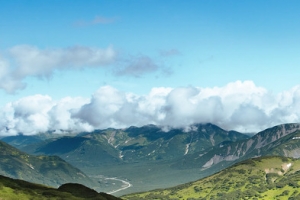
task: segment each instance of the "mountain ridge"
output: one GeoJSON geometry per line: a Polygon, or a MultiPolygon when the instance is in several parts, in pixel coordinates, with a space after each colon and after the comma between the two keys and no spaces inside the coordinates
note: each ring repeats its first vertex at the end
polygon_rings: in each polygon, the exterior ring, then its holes
{"type": "Polygon", "coordinates": [[[159,127],[152,125],[140,127],[131,127],[124,129],[114,129],[112,128],[82,133],[76,136],[67,136],[51,138],[37,144],[24,145],[22,149],[35,154],[56,155],[61,157],[91,176],[98,177],[118,177],[124,180],[128,180],[133,186],[117,194],[153,189],[162,187],[174,186],[177,180],[177,184],[184,180],[187,182],[213,174],[234,164],[250,158],[267,155],[300,156],[300,148],[297,144],[296,139],[291,139],[299,137],[300,125],[296,123],[283,124],[268,128],[250,137],[238,132],[232,130],[227,131],[213,124],[196,124],[188,129],[172,129],[166,132],[159,127]],[[165,181],[158,181],[159,177],[164,177],[165,181]],[[290,145],[290,149],[285,148],[285,144],[290,145]],[[146,183],[142,179],[152,179],[146,183]],[[135,171],[131,172],[134,167],[135,171]]]}
{"type": "MultiPolygon", "coordinates": [[[[253,157],[257,157],[269,154],[265,149],[264,154],[261,154],[261,149],[284,137],[294,133],[300,130],[300,124],[294,123],[289,124],[284,124],[275,126],[264,130],[247,139],[237,141],[227,144],[219,146],[207,151],[200,155],[196,153],[188,158],[183,158],[182,161],[173,164],[174,167],[183,165],[192,167],[194,166],[198,167],[201,166],[204,168],[209,168],[222,162],[223,166],[228,166],[233,163],[237,162],[253,157]],[[231,162],[227,164],[222,161],[231,162]],[[189,162],[191,159],[193,163],[189,162]],[[197,164],[196,166],[195,161],[197,164]]],[[[273,155],[272,153],[268,155],[273,155]]]]}

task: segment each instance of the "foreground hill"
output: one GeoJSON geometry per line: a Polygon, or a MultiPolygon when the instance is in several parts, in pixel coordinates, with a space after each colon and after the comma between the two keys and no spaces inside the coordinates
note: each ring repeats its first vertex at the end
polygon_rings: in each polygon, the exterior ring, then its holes
{"type": "Polygon", "coordinates": [[[62,185],[57,189],[52,188],[41,185],[35,184],[20,180],[13,179],[0,175],[0,199],[11,200],[19,199],[26,200],[44,200],[48,199],[52,200],[56,199],[69,200],[83,200],[87,199],[100,200],[118,200],[121,199],[104,193],[98,193],[91,189],[79,184],[75,184],[71,183],[62,185]]]}
{"type": "Polygon", "coordinates": [[[132,194],[121,197],[128,200],[149,199],[181,199],[190,200],[197,199],[201,200],[212,199],[220,199],[218,200],[233,199],[300,199],[300,160],[282,157],[276,157],[264,157],[246,160],[211,176],[197,181],[166,189],[162,189],[141,193],[132,194]]]}
{"type": "Polygon", "coordinates": [[[74,167],[57,156],[33,156],[25,153],[1,141],[0,142],[0,174],[14,178],[25,180],[32,182],[39,183],[56,187],[62,184],[70,182],[86,184],[87,186],[91,186],[95,183],[80,170],[74,167]]]}

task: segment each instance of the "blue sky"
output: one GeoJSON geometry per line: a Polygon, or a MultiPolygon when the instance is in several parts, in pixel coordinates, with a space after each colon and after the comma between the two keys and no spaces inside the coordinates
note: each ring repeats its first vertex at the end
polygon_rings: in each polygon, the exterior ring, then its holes
{"type": "MultiPolygon", "coordinates": [[[[117,90],[127,95],[132,94],[142,97],[149,97],[154,88],[174,89],[184,87],[215,89],[240,84],[249,92],[248,98],[253,95],[248,87],[263,88],[273,102],[272,107],[268,104],[249,103],[262,110],[270,119],[271,111],[275,104],[280,104],[280,96],[289,93],[295,93],[295,89],[299,84],[300,23],[299,2],[295,0],[240,1],[202,0],[181,1],[175,0],[162,0],[86,1],[81,0],[65,1],[41,1],[35,0],[21,1],[13,0],[9,1],[1,0],[0,15],[0,93],[1,97],[0,106],[5,107],[8,103],[17,102],[24,98],[39,95],[49,96],[56,104],[66,97],[75,98],[87,98],[86,102],[92,103],[93,98],[101,88],[106,87],[117,90]]],[[[208,117],[204,119],[198,116],[182,126],[197,122],[217,122],[208,117]]],[[[12,110],[9,118],[1,124],[11,123],[16,115],[16,109],[12,110]]],[[[298,115],[291,117],[294,113],[288,113],[293,122],[298,120],[298,115]]],[[[162,125],[171,125],[166,122],[161,123],[156,120],[148,121],[162,125]]],[[[118,126],[119,122],[114,122],[106,126],[118,126]]],[[[169,98],[169,92],[165,92],[165,100],[169,98]]],[[[97,123],[93,127],[105,128],[97,123]]],[[[144,125],[146,121],[132,125],[144,125]]],[[[226,126],[226,120],[218,125],[226,126]]],[[[279,123],[289,120],[274,120],[279,123]]],[[[234,109],[228,117],[233,117],[234,109]]],[[[239,103],[244,106],[245,99],[239,103]]],[[[124,122],[121,126],[131,125],[124,122]]],[[[213,93],[219,97],[223,95],[213,93]]],[[[2,114],[7,113],[4,108],[2,114]]],[[[86,124],[91,125],[87,119],[86,124]]],[[[113,116],[112,121],[117,121],[113,116]]]]}

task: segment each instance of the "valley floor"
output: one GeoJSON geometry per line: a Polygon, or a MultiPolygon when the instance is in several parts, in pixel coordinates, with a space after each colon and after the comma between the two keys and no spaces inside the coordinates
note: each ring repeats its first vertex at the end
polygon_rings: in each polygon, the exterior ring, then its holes
{"type": "Polygon", "coordinates": [[[208,175],[204,172],[197,169],[188,169],[184,170],[174,169],[169,166],[169,164],[156,162],[148,162],[146,163],[139,163],[127,164],[113,165],[97,167],[81,168],[85,173],[97,180],[101,184],[99,188],[95,188],[96,190],[100,189],[103,193],[104,192],[112,194],[116,196],[120,196],[131,193],[137,192],[146,191],[159,188],[165,188],[174,186],[192,181],[202,178],[208,175]]]}

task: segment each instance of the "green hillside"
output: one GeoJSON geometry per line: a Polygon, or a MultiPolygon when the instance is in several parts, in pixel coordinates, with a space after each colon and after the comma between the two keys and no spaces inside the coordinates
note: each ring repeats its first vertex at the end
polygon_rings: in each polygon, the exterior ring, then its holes
{"type": "Polygon", "coordinates": [[[93,186],[94,182],[80,170],[74,167],[62,159],[57,156],[33,156],[20,151],[13,147],[1,141],[0,142],[0,174],[10,177],[24,180],[37,183],[54,186],[55,187],[65,183],[71,182],[84,184],[88,186],[93,186]]]}
{"type": "Polygon", "coordinates": [[[66,200],[83,200],[87,199],[96,200],[116,200],[121,199],[104,193],[99,193],[82,185],[78,184],[65,184],[61,186],[57,189],[27,182],[25,181],[13,179],[6,177],[0,175],[0,199],[7,200],[66,200]]]}
{"type": "Polygon", "coordinates": [[[180,199],[185,200],[200,199],[198,200],[215,199],[223,200],[230,199],[263,199],[267,200],[276,199],[289,200],[296,199],[300,199],[300,160],[282,157],[261,157],[263,158],[250,159],[237,164],[220,172],[203,179],[193,182],[166,189],[153,190],[148,192],[131,194],[121,197],[128,200],[149,199],[180,199]]]}

